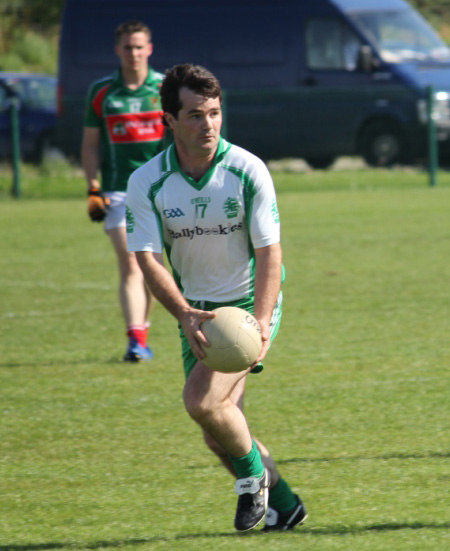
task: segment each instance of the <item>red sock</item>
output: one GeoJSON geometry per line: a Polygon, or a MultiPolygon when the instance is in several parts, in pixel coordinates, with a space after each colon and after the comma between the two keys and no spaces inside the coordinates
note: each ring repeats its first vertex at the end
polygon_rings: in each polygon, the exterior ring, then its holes
{"type": "Polygon", "coordinates": [[[144,326],[129,326],[127,331],[127,335],[130,339],[134,339],[138,342],[140,346],[145,347],[147,346],[147,328],[144,326]]]}

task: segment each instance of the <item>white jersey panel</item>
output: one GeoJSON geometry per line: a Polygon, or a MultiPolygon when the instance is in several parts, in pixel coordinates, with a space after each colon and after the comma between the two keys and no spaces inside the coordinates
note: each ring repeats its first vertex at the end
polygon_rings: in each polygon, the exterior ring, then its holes
{"type": "Polygon", "coordinates": [[[223,141],[228,147],[227,152],[220,156],[208,177],[198,185],[177,170],[161,171],[161,154],[148,162],[131,175],[128,188],[127,199],[129,224],[127,231],[129,250],[162,252],[164,242],[175,275],[179,278],[184,294],[188,299],[224,302],[240,299],[253,293],[254,261],[253,249],[279,242],[280,236],[278,214],[273,183],[269,173],[263,162],[244,150],[235,146],[230,147],[223,141]]]}
{"type": "MultiPolygon", "coordinates": [[[[149,198],[149,192],[152,184],[155,180],[153,178],[157,178],[158,171],[152,172],[148,162],[131,174],[128,182],[126,204],[127,247],[129,251],[149,251],[157,253],[162,253],[164,249],[163,239],[160,230],[157,217],[153,211],[151,202],[149,198]]],[[[162,153],[152,159],[157,169],[159,164],[157,160],[164,154],[162,153]]]]}

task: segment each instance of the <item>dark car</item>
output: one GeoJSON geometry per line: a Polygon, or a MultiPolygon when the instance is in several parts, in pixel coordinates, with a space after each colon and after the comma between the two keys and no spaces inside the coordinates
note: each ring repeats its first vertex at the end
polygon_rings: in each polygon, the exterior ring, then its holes
{"type": "Polygon", "coordinates": [[[53,144],[57,117],[56,96],[57,79],[53,76],[47,75],[24,73],[0,72],[0,157],[5,158],[10,157],[12,153],[11,124],[10,108],[11,104],[11,98],[16,97],[19,101],[20,141],[21,155],[24,160],[38,163],[42,161],[45,149],[53,144]]]}

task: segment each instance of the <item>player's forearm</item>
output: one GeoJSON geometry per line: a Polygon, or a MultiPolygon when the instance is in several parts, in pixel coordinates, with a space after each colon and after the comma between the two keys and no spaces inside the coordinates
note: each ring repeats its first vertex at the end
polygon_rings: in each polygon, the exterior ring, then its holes
{"type": "Polygon", "coordinates": [[[81,147],[81,162],[88,185],[88,189],[100,189],[100,184],[98,178],[100,163],[100,139],[99,130],[96,128],[85,127],[83,131],[83,137],[81,147]]]}
{"type": "Polygon", "coordinates": [[[139,265],[143,273],[147,284],[156,298],[180,323],[183,317],[191,308],[190,306],[179,290],[172,276],[165,267],[162,262],[162,255],[155,255],[145,252],[137,252],[136,255],[139,265]]]}
{"type": "Polygon", "coordinates": [[[255,317],[259,320],[265,320],[268,324],[269,322],[280,291],[282,262],[282,252],[279,244],[275,244],[259,249],[255,249],[256,259],[255,290],[255,317]]]}
{"type": "Polygon", "coordinates": [[[81,158],[82,166],[89,189],[98,188],[100,187],[98,180],[99,162],[99,156],[98,152],[93,147],[84,145],[82,148],[81,158]]]}

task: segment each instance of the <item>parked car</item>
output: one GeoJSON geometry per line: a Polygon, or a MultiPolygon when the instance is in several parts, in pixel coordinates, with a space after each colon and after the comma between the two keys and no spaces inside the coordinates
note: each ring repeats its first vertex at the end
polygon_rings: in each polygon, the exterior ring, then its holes
{"type": "Polygon", "coordinates": [[[53,144],[57,119],[56,94],[57,80],[55,76],[37,74],[5,72],[0,72],[0,157],[5,158],[10,157],[12,153],[11,124],[10,106],[12,97],[18,98],[19,112],[20,141],[21,155],[24,160],[38,163],[42,161],[44,150],[53,144]]]}

